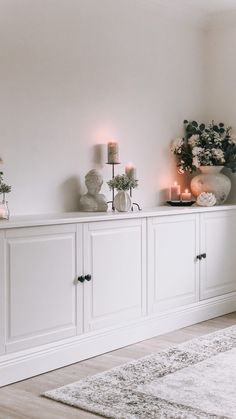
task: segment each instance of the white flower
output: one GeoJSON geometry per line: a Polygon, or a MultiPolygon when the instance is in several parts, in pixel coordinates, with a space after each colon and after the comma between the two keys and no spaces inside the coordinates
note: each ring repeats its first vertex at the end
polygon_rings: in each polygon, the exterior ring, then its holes
{"type": "Polygon", "coordinates": [[[183,138],[179,138],[175,139],[172,143],[171,148],[171,150],[174,154],[174,152],[178,152],[179,150],[182,146],[184,142],[183,138]]]}
{"type": "Polygon", "coordinates": [[[191,144],[189,145],[193,147],[197,145],[199,141],[199,135],[197,134],[195,134],[191,136],[188,140],[188,143],[191,144]]]}
{"type": "Polygon", "coordinates": [[[221,143],[223,139],[219,133],[215,132],[214,131],[214,135],[213,140],[216,145],[216,146],[221,144],[221,143]]]}
{"type": "Polygon", "coordinates": [[[197,168],[201,167],[200,166],[200,162],[197,156],[196,155],[193,159],[192,164],[193,162],[193,166],[195,166],[197,168]]]}
{"type": "Polygon", "coordinates": [[[197,147],[195,146],[192,150],[192,152],[193,156],[197,156],[202,152],[204,151],[202,147],[197,147]]]}
{"type": "Polygon", "coordinates": [[[224,154],[223,150],[214,148],[212,150],[212,154],[215,159],[222,163],[226,162],[225,161],[224,154]]]}

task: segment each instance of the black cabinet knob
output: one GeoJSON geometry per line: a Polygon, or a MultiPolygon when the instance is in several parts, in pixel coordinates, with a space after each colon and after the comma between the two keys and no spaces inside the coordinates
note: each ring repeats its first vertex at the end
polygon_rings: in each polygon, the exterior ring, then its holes
{"type": "Polygon", "coordinates": [[[85,277],[83,276],[79,276],[78,279],[79,282],[83,283],[85,281],[85,277]]]}
{"type": "Polygon", "coordinates": [[[87,274],[86,276],[85,274],[85,279],[88,281],[90,281],[92,277],[90,276],[92,275],[87,274]]]}
{"type": "Polygon", "coordinates": [[[201,253],[203,254],[197,255],[196,259],[197,257],[197,261],[198,260],[206,259],[207,256],[206,253],[201,253]]]}

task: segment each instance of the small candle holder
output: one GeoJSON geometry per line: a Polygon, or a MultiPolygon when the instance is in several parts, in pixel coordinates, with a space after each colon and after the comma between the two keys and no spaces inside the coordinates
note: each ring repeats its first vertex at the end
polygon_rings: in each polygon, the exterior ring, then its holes
{"type": "MultiPolygon", "coordinates": [[[[105,164],[111,165],[112,167],[112,179],[114,179],[115,175],[115,166],[120,164],[120,162],[108,162],[105,164]]],[[[114,202],[115,190],[116,189],[112,188],[112,200],[108,201],[107,200],[107,204],[112,204],[112,211],[115,211],[114,202]]]]}

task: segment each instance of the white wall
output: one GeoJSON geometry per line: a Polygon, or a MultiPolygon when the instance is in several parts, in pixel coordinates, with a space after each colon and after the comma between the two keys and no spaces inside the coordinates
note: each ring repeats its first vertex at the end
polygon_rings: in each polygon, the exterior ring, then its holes
{"type": "MultiPolygon", "coordinates": [[[[129,161],[136,163],[140,185],[134,196],[144,206],[157,205],[161,199],[159,191],[166,187],[175,176],[175,169],[168,152],[169,144],[172,138],[180,135],[184,118],[204,118],[204,63],[203,56],[204,34],[201,29],[172,15],[161,6],[146,0],[0,0],[0,55],[1,59],[0,74],[0,155],[4,160],[3,169],[7,179],[14,187],[9,199],[12,214],[37,213],[78,209],[78,193],[83,190],[83,177],[91,167],[102,167],[96,164],[98,144],[105,143],[111,138],[119,140],[121,160],[123,164],[129,161]]],[[[109,180],[110,170],[106,165],[103,169],[105,180],[109,180]]],[[[106,186],[104,190],[109,195],[106,186]]]]}
{"type": "MultiPolygon", "coordinates": [[[[206,39],[206,48],[205,48],[207,67],[207,79],[206,100],[208,121],[214,119],[219,122],[224,122],[233,127],[235,135],[236,133],[236,47],[236,11],[214,14],[209,21],[206,39]]],[[[229,198],[229,202],[235,202],[236,192],[236,174],[230,175],[229,169],[224,172],[232,178],[232,190],[229,198]]]]}

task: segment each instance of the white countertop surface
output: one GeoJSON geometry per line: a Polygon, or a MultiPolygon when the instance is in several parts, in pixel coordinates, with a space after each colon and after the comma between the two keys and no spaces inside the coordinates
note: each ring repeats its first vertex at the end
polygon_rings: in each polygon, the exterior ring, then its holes
{"type": "Polygon", "coordinates": [[[220,211],[228,211],[236,209],[236,204],[231,204],[229,205],[225,205],[210,207],[200,207],[195,205],[190,207],[172,207],[168,205],[159,206],[151,208],[145,208],[141,211],[137,211],[125,213],[113,212],[112,211],[99,213],[95,212],[91,213],[87,212],[74,212],[50,214],[41,214],[29,215],[13,216],[8,220],[0,220],[0,230],[3,229],[16,228],[34,226],[51,225],[99,221],[119,219],[126,219],[150,217],[158,216],[173,215],[200,213],[220,211]]]}

